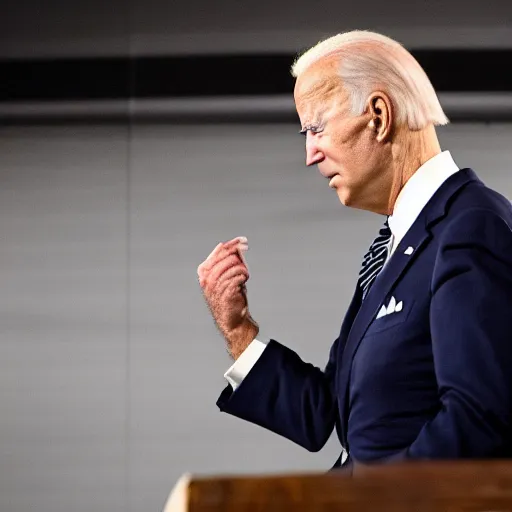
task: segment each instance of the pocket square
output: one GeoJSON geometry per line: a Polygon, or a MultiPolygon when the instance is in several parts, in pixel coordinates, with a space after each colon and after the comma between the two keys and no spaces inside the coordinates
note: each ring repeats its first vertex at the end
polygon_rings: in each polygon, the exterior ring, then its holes
{"type": "Polygon", "coordinates": [[[402,311],[403,307],[403,301],[401,301],[397,303],[395,298],[392,296],[389,303],[387,307],[383,304],[376,318],[380,318],[385,316],[388,315],[402,311]]]}

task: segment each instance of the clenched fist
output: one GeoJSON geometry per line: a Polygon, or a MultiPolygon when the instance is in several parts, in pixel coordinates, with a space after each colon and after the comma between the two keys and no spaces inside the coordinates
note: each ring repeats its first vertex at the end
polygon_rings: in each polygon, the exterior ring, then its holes
{"type": "Polygon", "coordinates": [[[200,264],[197,270],[199,281],[204,297],[218,328],[226,340],[229,352],[236,360],[258,333],[258,326],[249,314],[247,297],[245,284],[249,278],[249,273],[243,257],[243,252],[248,249],[246,237],[239,237],[229,241],[218,244],[204,262],[200,264]]]}

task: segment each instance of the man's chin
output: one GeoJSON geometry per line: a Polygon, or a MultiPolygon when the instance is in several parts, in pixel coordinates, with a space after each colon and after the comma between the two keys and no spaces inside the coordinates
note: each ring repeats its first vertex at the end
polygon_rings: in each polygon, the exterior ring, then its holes
{"type": "Polygon", "coordinates": [[[351,206],[350,195],[346,193],[348,192],[342,187],[335,187],[334,189],[337,195],[340,202],[345,206],[351,206]]]}
{"type": "Polygon", "coordinates": [[[353,192],[349,191],[346,187],[339,186],[334,189],[337,194],[339,200],[341,204],[347,207],[358,209],[362,208],[360,201],[358,202],[356,197],[353,192]]]}

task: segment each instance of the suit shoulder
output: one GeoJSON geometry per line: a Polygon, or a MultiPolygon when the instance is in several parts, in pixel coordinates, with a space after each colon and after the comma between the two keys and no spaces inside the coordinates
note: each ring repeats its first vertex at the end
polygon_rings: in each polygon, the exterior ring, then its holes
{"type": "Polygon", "coordinates": [[[454,222],[458,223],[463,219],[467,221],[481,219],[501,218],[509,227],[512,227],[512,202],[502,194],[486,185],[480,181],[473,181],[465,187],[454,197],[452,203],[448,206],[447,217],[448,224],[454,222]]]}

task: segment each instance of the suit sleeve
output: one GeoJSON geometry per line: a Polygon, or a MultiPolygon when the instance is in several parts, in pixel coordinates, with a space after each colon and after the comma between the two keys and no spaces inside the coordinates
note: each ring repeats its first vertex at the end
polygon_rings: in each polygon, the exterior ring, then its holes
{"type": "Polygon", "coordinates": [[[246,376],[250,371],[266,348],[266,344],[255,338],[224,374],[225,379],[227,380],[234,390],[238,387],[246,376]]]}
{"type": "Polygon", "coordinates": [[[432,283],[430,321],[434,361],[441,406],[436,416],[424,426],[415,440],[402,455],[402,459],[461,458],[490,458],[502,455],[510,442],[512,406],[512,235],[510,227],[498,214],[487,210],[479,209],[464,213],[446,229],[436,259],[432,283]]]}
{"type": "Polygon", "coordinates": [[[334,390],[334,379],[338,342],[333,343],[330,353],[329,360],[324,371],[301,360],[295,352],[274,340],[270,340],[267,346],[255,364],[234,392],[229,384],[221,394],[217,402],[220,410],[265,428],[294,442],[312,452],[319,451],[325,444],[333,431],[337,415],[337,401],[334,390]]]}

